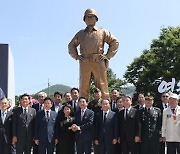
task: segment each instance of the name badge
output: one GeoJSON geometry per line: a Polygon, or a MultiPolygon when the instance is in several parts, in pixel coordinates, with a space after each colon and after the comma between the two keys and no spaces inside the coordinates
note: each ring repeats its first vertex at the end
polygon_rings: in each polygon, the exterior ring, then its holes
{"type": "Polygon", "coordinates": [[[167,118],[171,118],[171,115],[169,114],[168,113],[167,118]]]}

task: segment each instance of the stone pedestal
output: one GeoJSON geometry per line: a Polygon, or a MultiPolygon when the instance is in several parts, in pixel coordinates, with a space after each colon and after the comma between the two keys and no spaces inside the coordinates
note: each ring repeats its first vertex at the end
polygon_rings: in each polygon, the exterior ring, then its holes
{"type": "Polygon", "coordinates": [[[0,86],[3,91],[5,95],[5,96],[13,101],[13,107],[15,103],[15,88],[14,71],[14,63],[12,54],[10,48],[8,44],[0,44],[0,86]]]}

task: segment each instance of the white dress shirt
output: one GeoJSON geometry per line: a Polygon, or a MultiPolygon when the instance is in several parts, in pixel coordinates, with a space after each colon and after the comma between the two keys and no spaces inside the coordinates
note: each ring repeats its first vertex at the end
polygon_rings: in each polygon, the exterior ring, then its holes
{"type": "Polygon", "coordinates": [[[26,113],[28,113],[28,107],[24,108],[25,107],[22,107],[23,111],[24,114],[26,108],[26,113]]]}
{"type": "Polygon", "coordinates": [[[104,116],[106,112],[106,119],[109,113],[109,109],[108,111],[104,112],[106,111],[103,111],[103,119],[104,121],[104,116]]]}
{"type": "Polygon", "coordinates": [[[60,102],[57,106],[56,103],[54,103],[55,111],[57,114],[62,108],[62,104],[60,102]]]}
{"type": "Polygon", "coordinates": [[[46,118],[48,118],[51,116],[50,115],[51,110],[48,110],[44,109],[46,118]],[[48,117],[47,116],[47,110],[48,112],[48,117]]]}
{"type": "Polygon", "coordinates": [[[163,107],[163,109],[165,109],[169,106],[168,103],[162,103],[163,107]]]}
{"type": "Polygon", "coordinates": [[[130,113],[129,112],[131,108],[130,106],[128,109],[124,108],[124,117],[125,121],[127,116],[125,115],[130,113]]]}
{"type": "Polygon", "coordinates": [[[83,109],[81,109],[81,120],[82,120],[85,112],[87,108],[83,109]]]}
{"type": "Polygon", "coordinates": [[[7,110],[4,111],[4,113],[1,109],[1,118],[4,125],[4,122],[7,114],[7,110]]]}

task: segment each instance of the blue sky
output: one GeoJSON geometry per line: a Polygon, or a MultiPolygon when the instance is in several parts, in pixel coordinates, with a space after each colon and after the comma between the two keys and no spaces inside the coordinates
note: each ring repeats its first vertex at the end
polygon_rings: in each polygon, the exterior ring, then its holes
{"type": "Polygon", "coordinates": [[[10,45],[12,53],[14,57],[16,94],[18,95],[26,92],[32,94],[47,86],[48,78],[51,85],[56,84],[64,84],[73,87],[78,87],[79,81],[79,68],[78,61],[73,60],[68,53],[67,45],[75,34],[77,32],[81,29],[85,28],[85,24],[83,21],[83,17],[84,11],[88,8],[92,8],[96,9],[99,15],[99,21],[97,22],[97,26],[107,29],[119,40],[120,46],[118,52],[110,62],[110,66],[115,74],[122,79],[128,65],[132,62],[134,58],[140,56],[143,50],[149,48],[152,40],[158,38],[161,28],[171,26],[180,26],[180,1],[178,0],[128,0],[124,1],[120,0],[103,1],[93,0],[68,0],[64,1],[58,0],[0,0],[0,43],[5,43],[10,45]]]}

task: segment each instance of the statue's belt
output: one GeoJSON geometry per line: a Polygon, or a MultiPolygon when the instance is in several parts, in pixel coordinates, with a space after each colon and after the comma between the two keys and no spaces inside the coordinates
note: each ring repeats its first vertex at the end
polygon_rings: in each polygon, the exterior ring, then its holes
{"type": "Polygon", "coordinates": [[[84,62],[104,62],[105,63],[105,67],[108,68],[109,66],[109,60],[105,59],[104,61],[100,61],[100,57],[98,57],[102,54],[92,54],[87,56],[83,55],[81,56],[83,57],[82,60],[84,62]]]}
{"type": "Polygon", "coordinates": [[[83,59],[81,60],[84,62],[99,62],[100,60],[99,59],[99,55],[101,54],[90,54],[92,55],[89,55],[85,56],[87,55],[82,55],[83,59]]]}

